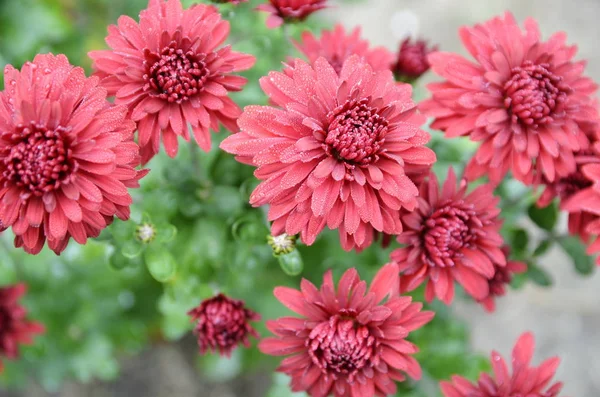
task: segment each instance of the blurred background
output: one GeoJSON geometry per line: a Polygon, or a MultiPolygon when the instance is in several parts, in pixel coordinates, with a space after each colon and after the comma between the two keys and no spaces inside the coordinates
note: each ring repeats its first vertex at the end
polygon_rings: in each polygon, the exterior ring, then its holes
{"type": "MultiPolygon", "coordinates": [[[[72,362],[47,363],[41,382],[26,381],[24,391],[0,389],[1,397],[38,397],[47,396],[78,397],[133,396],[156,397],[170,396],[240,397],[289,396],[286,377],[260,372],[240,375],[239,361],[213,360],[198,369],[196,340],[189,333],[174,344],[157,337],[149,348],[144,344],[153,338],[146,332],[143,341],[136,340],[134,332],[129,328],[121,339],[128,342],[126,352],[116,354],[110,340],[101,338],[90,342],[86,354],[68,356],[72,362]],[[85,368],[73,376],[64,376],[61,368],[68,365],[85,368]],[[52,382],[62,376],[68,380],[52,382]],[[95,366],[94,357],[103,364],[95,366]]],[[[578,274],[560,249],[554,247],[539,261],[554,283],[551,288],[544,289],[530,284],[498,301],[497,313],[489,315],[472,302],[459,302],[452,309],[470,328],[469,344],[472,349],[487,356],[493,348],[508,355],[518,335],[527,330],[533,331],[537,339],[536,361],[557,354],[563,359],[556,378],[565,382],[564,394],[574,396],[600,396],[600,337],[597,331],[600,327],[600,274],[585,278],[578,274]]],[[[538,20],[545,37],[558,30],[567,31],[569,42],[579,45],[578,59],[589,59],[587,74],[600,81],[600,53],[598,49],[600,0],[493,0],[380,0],[354,1],[332,1],[333,7],[319,15],[317,25],[325,26],[338,21],[349,27],[362,26],[364,35],[375,45],[383,45],[394,50],[407,34],[426,39],[443,50],[465,53],[458,38],[458,27],[483,21],[510,9],[520,22],[530,15],[538,20]]],[[[146,0],[0,0],[0,66],[10,63],[19,66],[39,52],[65,52],[73,64],[83,65],[89,72],[90,63],[86,55],[88,50],[103,48],[107,25],[113,23],[124,13],[135,17],[146,4],[146,0]]],[[[132,287],[132,280],[122,279],[135,291],[121,292],[116,298],[122,307],[130,304],[131,297],[144,289],[146,285],[138,279],[132,287]]],[[[427,75],[416,89],[416,97],[426,96],[421,85],[434,78],[427,75]]],[[[62,330],[76,341],[79,332],[76,326],[62,330]]],[[[532,232],[528,238],[534,247],[541,237],[532,232]]],[[[80,308],[83,318],[99,307],[80,308]]],[[[279,38],[280,53],[292,53],[279,38]]],[[[145,322],[144,314],[137,311],[135,321],[145,322]]],[[[258,25],[237,26],[238,33],[258,25]]],[[[226,17],[236,24],[235,11],[231,11],[226,17]]],[[[536,230],[523,219],[521,226],[529,230],[536,230]]],[[[144,295],[156,301],[156,294],[151,291],[144,295]]],[[[263,28],[256,34],[259,38],[267,34],[263,28]]],[[[60,276],[61,268],[54,266],[52,271],[60,276]]],[[[64,299],[83,299],[79,294],[64,299]]],[[[94,277],[111,277],[102,272],[94,277]]],[[[563,219],[560,228],[567,230],[563,219]]],[[[64,307],[65,316],[71,310],[64,307]]],[[[58,299],[54,294],[48,300],[58,299]]]]}

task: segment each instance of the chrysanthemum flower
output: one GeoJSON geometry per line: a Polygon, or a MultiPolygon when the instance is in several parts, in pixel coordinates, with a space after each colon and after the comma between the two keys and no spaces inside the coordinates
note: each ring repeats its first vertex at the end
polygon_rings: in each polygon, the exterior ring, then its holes
{"type": "Polygon", "coordinates": [[[195,140],[203,150],[208,151],[211,145],[210,130],[218,131],[220,122],[231,131],[237,131],[236,120],[241,110],[228,96],[229,91],[240,91],[246,82],[245,78],[231,73],[249,69],[256,61],[253,56],[232,51],[230,46],[220,47],[227,38],[229,31],[229,22],[223,20],[215,7],[199,3],[184,11],[180,0],[150,0],[148,8],[140,13],[139,24],[127,16],[120,16],[117,26],[110,26],[106,41],[112,50],[93,51],[89,53],[97,76],[102,78],[101,83],[115,99],[115,103],[127,105],[129,115],[137,124],[143,164],[148,162],[159,150],[161,140],[169,157],[177,155],[179,135],[189,142],[188,124],[191,125],[195,140]]]}
{"type": "MultiPolygon", "coordinates": [[[[512,282],[513,275],[523,273],[527,270],[527,264],[523,262],[507,260],[505,266],[494,265],[495,273],[493,277],[488,280],[489,290],[488,296],[483,299],[479,300],[487,312],[495,312],[495,298],[503,296],[506,294],[506,286],[512,282]]],[[[503,246],[503,251],[508,259],[510,248],[507,246],[503,246]]]]}
{"type": "Polygon", "coordinates": [[[205,300],[197,307],[189,311],[188,314],[196,324],[193,333],[197,336],[200,353],[203,354],[209,351],[214,353],[218,351],[220,355],[226,356],[230,356],[231,352],[241,344],[247,347],[250,347],[249,336],[259,337],[258,333],[251,326],[250,322],[260,320],[260,316],[256,313],[246,307],[244,302],[240,300],[234,300],[222,294],[220,294],[212,298],[205,300]]]}
{"type": "MultiPolygon", "coordinates": [[[[33,336],[44,332],[44,327],[40,324],[26,319],[27,310],[18,303],[19,299],[26,293],[26,285],[21,283],[13,285],[0,287],[0,356],[4,356],[10,359],[16,359],[19,355],[19,344],[26,345],[31,344],[33,336]]],[[[0,359],[0,374],[3,370],[3,365],[0,359]]]]}
{"type": "Polygon", "coordinates": [[[547,41],[541,41],[538,25],[533,19],[527,19],[524,33],[508,11],[503,18],[496,18],[472,28],[464,27],[460,33],[462,41],[476,62],[472,62],[454,53],[437,52],[428,55],[433,71],[445,78],[444,82],[429,84],[432,98],[419,105],[424,113],[435,118],[431,128],[443,130],[447,137],[469,136],[471,140],[482,143],[467,168],[466,177],[471,180],[487,174],[494,183],[499,183],[510,168],[516,179],[531,184],[539,173],[551,182],[576,170],[573,153],[580,150],[581,125],[597,121],[598,115],[591,98],[597,87],[593,81],[582,74],[586,62],[573,62],[577,47],[565,45],[566,34],[556,33],[547,41]]]}
{"type": "Polygon", "coordinates": [[[285,22],[289,21],[291,22],[302,21],[314,12],[326,7],[326,0],[269,0],[268,4],[262,4],[257,7],[258,10],[270,13],[270,14],[266,22],[268,28],[275,28],[280,26],[285,22]]]}
{"type": "Polygon", "coordinates": [[[422,40],[417,40],[413,43],[409,37],[402,42],[398,51],[397,60],[392,66],[394,72],[397,78],[403,81],[411,81],[418,78],[430,69],[430,64],[427,58],[429,54],[437,50],[437,46],[429,47],[426,41],[422,40]]]}
{"type": "Polygon", "coordinates": [[[133,202],[127,188],[139,187],[138,180],[148,172],[134,169],[140,163],[139,148],[133,141],[134,122],[126,119],[127,108],[115,106],[106,101],[106,90],[98,85],[98,78],[86,78],[83,69],[70,65],[65,55],[37,55],[33,62],[26,63],[20,72],[9,65],[4,72],[6,88],[0,95],[0,231],[11,227],[15,235],[15,245],[34,255],[41,250],[47,239],[49,247],[58,254],[65,248],[71,237],[80,244],[84,244],[88,237],[96,237],[113,219],[114,215],[124,220],[129,218],[129,206],[133,202]]]}
{"type": "Polygon", "coordinates": [[[369,42],[361,38],[359,27],[355,28],[350,34],[347,34],[342,24],[337,24],[333,30],[330,31],[324,30],[318,40],[312,33],[307,31],[303,32],[301,42],[294,42],[297,48],[313,63],[320,57],[324,57],[333,67],[339,74],[345,60],[355,54],[359,56],[371,66],[373,70],[377,71],[384,70],[389,70],[395,56],[384,47],[370,48],[369,42]]]}
{"type": "MultiPolygon", "coordinates": [[[[573,194],[567,199],[562,202],[561,208],[569,213],[569,228],[571,233],[579,235],[585,243],[589,244],[587,251],[588,254],[596,254],[600,252],[600,163],[592,163],[583,166],[581,169],[582,178],[591,183],[591,186],[584,188],[573,194]]],[[[596,260],[596,264],[600,265],[600,255],[596,260]]]]}
{"type": "Polygon", "coordinates": [[[558,397],[563,385],[559,382],[551,384],[552,379],[561,360],[557,357],[546,360],[538,367],[531,366],[535,342],[532,333],[524,333],[518,340],[512,352],[512,376],[509,372],[506,362],[498,352],[493,351],[491,355],[491,362],[494,373],[494,378],[485,373],[480,376],[478,383],[474,384],[459,376],[452,376],[452,382],[440,382],[441,390],[445,397],[558,397]]]}
{"type": "MultiPolygon", "coordinates": [[[[554,199],[558,198],[562,208],[565,203],[569,202],[572,196],[590,187],[594,184],[594,180],[589,179],[582,171],[583,167],[587,164],[600,163],[599,138],[600,130],[597,125],[591,125],[587,131],[584,139],[590,144],[575,154],[576,168],[574,172],[550,182],[542,178],[541,182],[544,186],[544,190],[537,202],[538,207],[547,207],[554,199]]],[[[585,242],[591,237],[587,231],[588,225],[597,218],[597,215],[584,210],[572,210],[569,213],[568,222],[570,234],[580,235],[585,242]]],[[[574,202],[577,206],[578,200],[574,202]]]]}
{"type": "Polygon", "coordinates": [[[226,138],[221,145],[224,150],[235,155],[238,160],[257,167],[255,175],[263,181],[250,196],[254,207],[270,203],[269,220],[273,221],[272,235],[300,233],[303,243],[311,245],[326,225],[331,229],[338,229],[343,249],[365,248],[372,242],[375,230],[389,234],[399,234],[403,231],[399,216],[401,208],[414,209],[419,189],[405,173],[405,168],[414,165],[430,165],[435,162],[435,154],[424,146],[430,136],[419,128],[425,119],[416,113],[416,108],[411,99],[411,87],[407,84],[396,85],[390,71],[374,71],[355,54],[345,62],[339,75],[324,58],[318,58],[312,66],[298,59],[285,73],[273,72],[261,79],[261,86],[277,107],[247,106],[239,120],[241,131],[226,138]]]}
{"type": "Polygon", "coordinates": [[[421,327],[433,318],[434,312],[421,312],[422,303],[411,303],[412,297],[398,295],[398,267],[394,264],[388,264],[380,269],[368,290],[366,282],[360,280],[356,269],[350,269],[343,274],[336,291],[331,271],[325,274],[320,290],[304,278],[301,283],[301,291],[285,287],[275,288],[274,295],[287,307],[304,318],[284,317],[267,322],[267,328],[276,336],[262,340],[258,347],[263,353],[276,356],[290,356],[283,360],[278,370],[291,376],[291,387],[293,391],[305,391],[312,397],[324,397],[332,395],[338,397],[364,397],[385,396],[397,393],[395,381],[405,381],[405,373],[417,381],[421,376],[421,367],[411,355],[418,351],[417,347],[405,339],[409,333],[421,327]]]}
{"type": "Polygon", "coordinates": [[[499,199],[493,196],[493,187],[488,184],[482,185],[467,194],[467,183],[463,180],[458,188],[454,172],[451,167],[442,189],[438,191],[438,181],[435,174],[431,173],[429,179],[421,184],[417,210],[403,216],[404,232],[398,236],[398,241],[406,246],[392,252],[391,257],[398,265],[403,275],[401,279],[401,291],[411,291],[426,281],[425,298],[431,302],[435,296],[448,305],[452,302],[454,295],[454,283],[455,279],[475,300],[482,300],[489,296],[489,281],[497,272],[496,268],[506,266],[506,257],[502,250],[503,240],[499,232],[502,223],[498,217],[500,210],[497,206],[499,199]]]}

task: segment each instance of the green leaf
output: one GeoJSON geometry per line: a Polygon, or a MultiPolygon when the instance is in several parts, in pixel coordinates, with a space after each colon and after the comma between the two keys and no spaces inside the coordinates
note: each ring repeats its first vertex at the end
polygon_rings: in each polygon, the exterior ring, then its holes
{"type": "Polygon", "coordinates": [[[548,238],[540,242],[538,246],[535,249],[532,256],[536,257],[540,256],[547,252],[549,248],[553,245],[553,240],[552,240],[548,238]]]}
{"type": "Polygon", "coordinates": [[[278,256],[278,260],[280,265],[282,269],[287,275],[291,276],[295,276],[299,275],[302,271],[304,266],[303,263],[302,258],[298,250],[295,250],[290,253],[278,256]]]}
{"type": "Polygon", "coordinates": [[[156,226],[157,232],[157,238],[159,242],[166,243],[170,242],[176,237],[177,233],[177,229],[174,225],[170,224],[161,224],[156,226]]]}
{"type": "Polygon", "coordinates": [[[548,231],[552,231],[557,223],[559,210],[558,209],[557,204],[554,202],[544,208],[538,208],[535,203],[531,204],[528,209],[528,214],[531,220],[538,226],[543,229],[548,231]]]}
{"type": "Polygon", "coordinates": [[[120,253],[125,257],[131,259],[137,257],[142,253],[143,247],[140,241],[136,239],[132,239],[125,242],[121,248],[120,253]]]}
{"type": "Polygon", "coordinates": [[[166,282],[172,279],[175,275],[177,267],[175,259],[165,247],[158,245],[149,247],[145,252],[144,258],[149,272],[153,278],[160,282],[166,282]]]}
{"type": "Polygon", "coordinates": [[[532,263],[528,263],[528,269],[527,274],[529,278],[535,283],[539,285],[544,287],[548,287],[552,285],[553,281],[549,274],[546,271],[532,263]]]}
{"type": "Polygon", "coordinates": [[[562,248],[572,259],[577,272],[583,275],[588,275],[592,274],[595,268],[594,259],[586,253],[586,248],[579,238],[573,236],[569,236],[558,239],[559,244],[562,248]]]}
{"type": "Polygon", "coordinates": [[[511,234],[511,247],[516,256],[522,254],[526,252],[529,241],[529,237],[527,231],[521,228],[513,230],[511,234]]]}

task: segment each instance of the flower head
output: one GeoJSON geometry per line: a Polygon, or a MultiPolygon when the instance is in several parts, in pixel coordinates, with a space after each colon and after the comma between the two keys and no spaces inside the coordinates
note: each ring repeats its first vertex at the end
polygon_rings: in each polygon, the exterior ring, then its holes
{"type": "Polygon", "coordinates": [[[426,41],[422,40],[417,40],[413,43],[409,37],[401,43],[398,53],[396,62],[392,67],[397,78],[403,81],[411,81],[418,78],[430,69],[430,64],[427,58],[428,54],[437,51],[437,46],[429,48],[426,41]]]}
{"type": "Polygon", "coordinates": [[[531,362],[533,355],[535,341],[532,333],[524,333],[518,340],[512,352],[512,376],[509,372],[506,362],[498,352],[493,351],[491,355],[491,362],[494,373],[494,378],[484,372],[480,377],[476,385],[459,376],[452,376],[452,382],[441,382],[440,386],[444,397],[514,397],[518,396],[535,397],[558,397],[563,385],[559,382],[551,384],[555,372],[560,362],[559,358],[555,357],[545,361],[538,367],[532,367],[531,362]]]}
{"type": "Polygon", "coordinates": [[[296,242],[297,236],[289,236],[284,233],[277,236],[270,235],[267,237],[268,243],[271,247],[273,251],[274,256],[278,256],[288,254],[294,251],[296,247],[296,242]]]}
{"type": "Polygon", "coordinates": [[[278,356],[291,356],[283,360],[278,370],[292,377],[291,386],[293,391],[305,391],[312,397],[325,397],[331,395],[338,397],[360,396],[364,397],[385,396],[396,393],[396,382],[405,380],[405,373],[414,379],[420,379],[422,369],[412,355],[418,351],[417,347],[405,339],[409,333],[421,327],[433,318],[433,312],[421,312],[422,303],[411,303],[412,297],[398,295],[398,267],[394,264],[388,264],[380,269],[367,292],[366,282],[360,280],[356,269],[345,271],[336,289],[331,271],[326,273],[320,290],[304,278],[301,283],[301,291],[285,287],[275,288],[274,295],[287,307],[304,318],[285,317],[267,322],[267,328],[276,336],[261,340],[259,348],[263,353],[278,356]]]}
{"type": "Polygon", "coordinates": [[[454,295],[454,280],[461,284],[466,291],[477,300],[482,300],[489,296],[489,281],[497,272],[497,267],[505,267],[507,258],[502,250],[503,240],[500,234],[501,221],[498,217],[500,210],[497,206],[499,199],[493,196],[493,187],[488,184],[482,185],[467,194],[467,183],[463,180],[458,188],[454,172],[451,167],[442,189],[438,192],[438,180],[432,172],[429,178],[421,184],[418,208],[413,212],[403,216],[404,232],[398,236],[398,241],[406,246],[392,252],[391,257],[393,261],[397,262],[403,275],[401,279],[401,291],[411,291],[426,281],[425,298],[431,302],[435,296],[447,304],[452,302],[454,295]]]}
{"type": "Polygon", "coordinates": [[[597,122],[598,114],[591,97],[598,87],[592,80],[582,75],[586,63],[572,61],[577,48],[565,45],[566,37],[565,33],[557,33],[547,41],[541,41],[537,23],[532,18],[525,21],[525,33],[520,28],[511,13],[506,13],[504,18],[495,18],[483,24],[461,29],[461,40],[477,62],[472,62],[456,54],[441,52],[430,53],[429,58],[433,71],[445,78],[444,82],[429,84],[432,98],[419,105],[423,112],[436,118],[431,127],[445,131],[447,137],[467,136],[482,144],[467,167],[466,176],[471,180],[487,174],[494,183],[500,182],[509,169],[518,180],[531,185],[539,173],[551,182],[576,170],[574,153],[581,149],[582,125],[597,122]]]}
{"type": "MultiPolygon", "coordinates": [[[[561,202],[561,209],[569,213],[569,229],[571,233],[579,235],[584,242],[589,244],[587,254],[596,254],[600,252],[600,163],[589,163],[580,168],[582,177],[590,185],[583,188],[573,194],[561,202]]],[[[600,265],[600,255],[596,260],[596,264],[600,265]]]]}
{"type": "Polygon", "coordinates": [[[285,22],[289,21],[291,22],[302,21],[314,12],[326,7],[326,0],[269,0],[269,4],[262,4],[257,7],[258,10],[270,13],[270,14],[266,22],[268,28],[275,28],[280,26],[285,22]]]}
{"type": "Polygon", "coordinates": [[[214,352],[218,351],[220,355],[229,356],[234,349],[240,344],[249,347],[249,336],[259,337],[259,336],[250,324],[250,321],[256,321],[260,320],[260,316],[256,313],[245,307],[245,303],[240,300],[234,300],[222,294],[220,294],[212,298],[205,300],[197,307],[188,312],[195,324],[194,332],[198,339],[200,353],[204,354],[208,351],[214,352]]]}
{"type": "MultiPolygon", "coordinates": [[[[16,284],[16,285],[0,287],[0,356],[4,356],[10,359],[16,359],[19,355],[18,344],[31,344],[33,335],[44,333],[44,328],[41,324],[26,320],[27,310],[19,304],[18,300],[25,294],[26,290],[25,284],[16,284]]],[[[0,374],[3,369],[2,361],[0,361],[0,374]]]]}
{"type": "Polygon", "coordinates": [[[65,55],[37,55],[33,62],[26,63],[20,71],[9,65],[4,69],[6,88],[0,95],[0,231],[12,226],[15,237],[15,245],[30,253],[39,253],[47,239],[49,247],[58,254],[65,248],[71,238],[83,245],[89,237],[97,237],[102,229],[112,222],[114,215],[124,220],[129,218],[129,207],[132,201],[127,188],[139,187],[138,180],[148,172],[134,169],[139,163],[139,148],[133,141],[134,123],[126,119],[127,108],[110,104],[106,99],[106,89],[99,87],[97,78],[86,78],[83,69],[70,65],[65,55]]]}
{"type": "Polygon", "coordinates": [[[309,62],[313,63],[320,57],[324,57],[332,66],[339,73],[346,59],[355,54],[359,56],[372,67],[373,71],[388,70],[393,60],[393,54],[383,47],[371,48],[368,41],[361,38],[360,33],[360,28],[356,28],[349,34],[347,34],[342,24],[337,24],[332,31],[323,31],[319,40],[311,32],[305,31],[302,35],[302,39],[300,43],[295,42],[296,47],[308,58],[309,62]]]}
{"type": "Polygon", "coordinates": [[[399,217],[402,208],[412,209],[416,206],[417,188],[404,169],[413,165],[432,165],[435,161],[435,154],[423,145],[429,140],[429,135],[418,127],[424,122],[411,99],[411,87],[407,84],[395,84],[390,70],[374,72],[370,66],[355,55],[346,60],[339,74],[324,58],[318,58],[312,66],[298,59],[285,73],[273,72],[261,79],[261,86],[277,107],[247,106],[239,120],[241,132],[231,135],[220,146],[240,161],[257,167],[255,175],[263,181],[250,196],[254,207],[270,203],[269,220],[273,221],[272,235],[300,233],[303,243],[311,245],[326,225],[331,229],[338,229],[343,249],[361,249],[371,244],[375,231],[398,235],[403,229],[399,217]]]}
{"type": "MultiPolygon", "coordinates": [[[[527,264],[519,261],[512,261],[507,259],[505,266],[499,266],[498,264],[494,264],[495,272],[493,277],[488,280],[489,291],[487,296],[479,301],[487,311],[491,313],[495,311],[495,298],[503,296],[506,294],[506,286],[512,282],[513,275],[524,273],[527,269],[527,264]]],[[[503,246],[503,251],[508,259],[510,248],[507,246],[503,246]]]]}
{"type": "Polygon", "coordinates": [[[167,154],[173,158],[177,153],[179,135],[189,141],[188,123],[191,126],[195,140],[203,150],[208,151],[211,145],[210,130],[219,131],[219,122],[232,131],[237,131],[236,120],[241,110],[228,96],[228,91],[240,91],[247,80],[232,73],[249,69],[254,63],[253,56],[232,51],[230,46],[221,47],[229,32],[229,22],[223,20],[215,7],[199,3],[184,11],[180,0],[150,0],[148,8],[141,12],[139,24],[127,16],[120,16],[117,26],[111,25],[106,41],[112,50],[93,51],[89,53],[97,76],[102,78],[101,83],[115,99],[115,103],[126,105],[129,110],[129,115],[137,124],[143,163],[149,161],[159,150],[161,138],[167,154]]]}

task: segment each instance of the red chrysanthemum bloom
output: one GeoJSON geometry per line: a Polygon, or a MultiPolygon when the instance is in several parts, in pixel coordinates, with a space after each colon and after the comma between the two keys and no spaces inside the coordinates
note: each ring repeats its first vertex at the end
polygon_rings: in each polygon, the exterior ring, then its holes
{"type": "Polygon", "coordinates": [[[101,84],[108,89],[110,95],[116,95],[115,103],[127,105],[129,115],[137,124],[143,164],[147,162],[158,153],[162,134],[162,142],[168,155],[173,158],[178,152],[178,136],[182,136],[187,142],[190,138],[187,124],[190,124],[196,141],[203,150],[208,151],[211,146],[210,129],[218,131],[220,122],[231,131],[237,131],[236,119],[242,111],[228,96],[229,91],[240,91],[246,82],[245,78],[230,73],[249,69],[256,61],[253,56],[232,51],[230,46],[220,47],[229,34],[229,22],[223,20],[215,7],[199,3],[184,11],[180,0],[150,0],[148,8],[140,13],[139,24],[127,16],[120,16],[117,26],[110,26],[106,42],[113,49],[89,52],[96,74],[102,78],[101,84]]]}
{"type": "Polygon", "coordinates": [[[318,40],[311,32],[305,31],[302,35],[302,39],[300,43],[294,42],[299,51],[303,53],[312,64],[320,57],[324,57],[332,66],[339,73],[346,59],[355,54],[359,56],[372,67],[374,71],[388,70],[393,61],[394,55],[384,47],[370,48],[369,42],[361,38],[359,27],[355,28],[350,34],[347,34],[342,24],[337,24],[333,30],[330,31],[324,30],[318,40]]]}
{"type": "MultiPolygon", "coordinates": [[[[18,344],[24,345],[31,344],[33,336],[44,332],[44,328],[41,324],[26,320],[27,311],[23,306],[19,305],[18,300],[26,293],[26,285],[21,283],[16,285],[0,287],[0,356],[4,356],[10,359],[16,359],[19,355],[18,344]]],[[[3,365],[0,359],[0,374],[3,370],[3,365]]]]}
{"type": "Polygon", "coordinates": [[[371,244],[375,231],[396,235],[403,231],[399,215],[402,208],[412,210],[416,205],[417,187],[405,173],[405,167],[434,164],[436,155],[424,145],[430,136],[419,128],[425,119],[416,113],[416,107],[411,99],[411,85],[396,84],[390,71],[374,71],[355,54],[345,62],[339,75],[324,58],[318,58],[312,66],[298,59],[285,73],[273,72],[259,81],[272,102],[280,107],[248,106],[238,121],[242,132],[227,137],[220,146],[225,150],[236,155],[237,160],[257,167],[255,175],[263,181],[250,196],[254,207],[270,203],[269,220],[273,221],[272,235],[300,233],[304,243],[310,246],[326,225],[331,229],[338,229],[343,249],[364,248],[371,244]]]}
{"type": "MultiPolygon", "coordinates": [[[[550,204],[556,198],[560,199],[561,209],[564,203],[569,202],[572,196],[590,187],[594,184],[594,180],[589,179],[582,171],[583,167],[587,164],[600,163],[599,132],[598,126],[592,125],[587,133],[585,138],[590,144],[587,148],[576,153],[575,152],[576,170],[568,175],[558,178],[553,182],[549,182],[543,177],[541,183],[546,187],[537,202],[537,206],[544,207],[550,204]]],[[[589,241],[590,235],[587,231],[588,225],[598,217],[595,213],[582,210],[570,210],[568,220],[569,232],[576,235],[580,235],[584,241],[589,241]]],[[[572,205],[579,206],[579,200],[575,200],[572,205]]]]}
{"type": "Polygon", "coordinates": [[[418,78],[430,69],[430,64],[428,58],[427,58],[430,53],[437,51],[438,47],[436,46],[430,48],[425,40],[417,40],[413,43],[409,37],[401,43],[398,53],[396,63],[392,66],[396,77],[402,81],[412,81],[418,78]]]}
{"type": "Polygon", "coordinates": [[[245,303],[240,300],[234,300],[222,294],[220,294],[212,298],[205,300],[197,307],[187,313],[192,317],[192,321],[196,322],[194,333],[197,336],[200,353],[203,354],[209,351],[214,352],[218,351],[220,355],[229,357],[231,353],[240,343],[247,347],[250,347],[249,336],[259,337],[258,333],[251,326],[250,322],[260,320],[260,315],[245,307],[245,303]]]}
{"type": "MultiPolygon", "coordinates": [[[[489,291],[488,296],[478,301],[484,306],[486,311],[491,313],[495,311],[495,298],[503,296],[506,294],[506,286],[512,282],[513,275],[524,273],[527,269],[527,264],[523,262],[517,261],[507,260],[505,266],[499,266],[498,264],[494,264],[495,272],[494,276],[488,280],[489,291]]],[[[508,259],[510,248],[507,246],[503,246],[503,251],[508,259]]]]}
{"type": "Polygon", "coordinates": [[[6,88],[0,95],[0,231],[12,226],[15,237],[15,245],[34,255],[41,250],[46,240],[50,248],[57,254],[63,251],[71,237],[80,244],[84,244],[88,237],[97,237],[104,228],[112,222],[114,215],[124,220],[129,219],[129,207],[132,201],[127,188],[139,187],[138,181],[147,171],[136,171],[135,167],[140,164],[139,148],[133,140],[134,123],[126,118],[127,109],[107,102],[105,89],[98,86],[98,78],[86,78],[83,69],[70,65],[65,55],[37,55],[33,62],[26,63],[20,72],[9,65],[4,71],[6,88]]]}
{"type": "Polygon", "coordinates": [[[280,26],[285,22],[291,22],[302,21],[314,12],[326,7],[326,0],[269,0],[269,4],[262,4],[257,7],[257,10],[268,12],[270,14],[266,22],[268,28],[275,28],[280,26]]]}
{"type": "Polygon", "coordinates": [[[472,28],[464,27],[460,32],[463,43],[477,62],[472,62],[454,53],[436,52],[429,55],[432,70],[448,80],[428,85],[433,97],[419,105],[424,113],[435,118],[431,128],[443,130],[447,137],[469,136],[471,140],[482,143],[467,168],[466,175],[470,181],[486,174],[495,183],[500,182],[509,169],[518,180],[531,184],[537,174],[542,174],[550,182],[575,170],[574,152],[581,150],[581,124],[596,123],[598,116],[591,97],[598,87],[592,80],[582,75],[586,62],[572,62],[577,47],[567,47],[565,33],[556,33],[547,42],[541,41],[537,24],[532,18],[525,21],[525,33],[521,30],[511,13],[506,13],[504,19],[497,18],[472,28]]]}
{"type": "MultiPolygon", "coordinates": [[[[585,188],[573,194],[567,199],[562,202],[561,208],[569,213],[569,228],[571,233],[579,235],[584,242],[589,244],[587,251],[588,255],[600,253],[600,163],[592,163],[583,166],[581,169],[582,176],[586,181],[591,182],[591,186],[585,188]]],[[[596,264],[600,265],[600,255],[596,260],[596,264]]]]}
{"type": "Polygon", "coordinates": [[[545,361],[538,367],[531,366],[535,342],[532,333],[524,333],[518,340],[512,352],[512,376],[509,372],[506,362],[498,352],[493,351],[491,355],[491,362],[494,373],[494,378],[486,373],[482,373],[476,385],[461,377],[456,375],[452,377],[452,382],[441,382],[440,386],[445,397],[558,397],[563,386],[560,382],[550,384],[560,361],[558,356],[545,361]]]}
{"type": "Polygon", "coordinates": [[[267,322],[267,328],[277,337],[262,339],[258,348],[265,354],[280,356],[292,355],[283,360],[278,370],[291,376],[291,387],[293,391],[305,391],[312,397],[324,397],[332,395],[336,397],[364,397],[385,396],[397,393],[395,381],[405,381],[405,373],[417,381],[421,376],[421,366],[411,355],[419,351],[417,347],[405,339],[410,332],[421,327],[433,318],[434,312],[421,312],[422,303],[411,303],[412,297],[398,295],[398,267],[392,263],[380,268],[368,291],[366,282],[360,280],[356,269],[350,269],[344,273],[336,289],[334,285],[331,270],[326,273],[320,290],[306,279],[301,281],[301,291],[285,287],[277,287],[273,293],[285,306],[305,318],[285,317],[267,322]],[[386,295],[388,300],[382,303],[386,295]]]}
{"type": "Polygon", "coordinates": [[[466,291],[477,300],[482,300],[489,296],[489,281],[497,272],[496,268],[506,266],[506,257],[502,250],[503,240],[500,234],[501,221],[498,217],[500,210],[497,206],[499,199],[493,196],[493,187],[489,184],[482,185],[467,194],[467,183],[463,180],[458,188],[454,170],[450,168],[445,182],[440,192],[435,174],[431,173],[428,180],[421,184],[418,208],[402,217],[404,232],[398,236],[398,241],[406,246],[392,252],[391,257],[393,261],[397,262],[402,273],[401,284],[401,291],[411,291],[426,281],[425,297],[429,303],[435,297],[450,305],[454,297],[454,280],[461,284],[466,291]]]}

